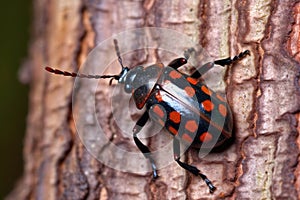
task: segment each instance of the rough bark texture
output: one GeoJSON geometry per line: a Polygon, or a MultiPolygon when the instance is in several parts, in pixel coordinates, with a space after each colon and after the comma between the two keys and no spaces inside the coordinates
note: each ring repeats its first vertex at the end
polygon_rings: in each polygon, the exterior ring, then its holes
{"type": "MultiPolygon", "coordinates": [[[[300,4],[295,0],[286,1],[258,0],[231,0],[227,1],[211,0],[192,1],[186,0],[163,1],[159,0],[131,1],[111,1],[36,0],[34,9],[35,13],[33,33],[29,61],[22,72],[29,75],[31,88],[27,130],[24,153],[25,167],[23,176],[7,199],[220,199],[300,199],[299,133],[300,109],[299,83],[300,41],[299,36],[300,4]],[[226,69],[225,78],[227,85],[227,97],[234,115],[235,141],[229,148],[221,152],[209,154],[200,162],[195,149],[188,152],[186,161],[195,165],[211,179],[218,189],[212,196],[202,180],[187,173],[174,163],[160,170],[160,178],[153,183],[150,173],[145,174],[125,173],[107,167],[96,160],[87,152],[77,136],[72,114],[72,99],[73,79],[49,75],[42,69],[46,65],[59,67],[63,65],[63,70],[74,71],[81,65],[90,50],[99,42],[120,31],[143,26],[165,27],[177,30],[188,35],[207,50],[214,59],[232,56],[248,48],[252,55],[232,67],[226,69]]],[[[114,127],[110,113],[106,108],[110,105],[107,97],[111,93],[107,82],[96,95],[98,115],[106,132],[111,133],[114,142],[130,149],[136,148],[131,140],[122,137],[114,127]]],[[[142,55],[131,60],[126,60],[126,64],[130,66],[143,60],[146,56],[142,55]]],[[[91,125],[85,131],[90,133],[95,128],[91,125]]],[[[88,116],[91,112],[82,110],[88,116]]],[[[119,73],[119,69],[111,73],[119,73]]]]}

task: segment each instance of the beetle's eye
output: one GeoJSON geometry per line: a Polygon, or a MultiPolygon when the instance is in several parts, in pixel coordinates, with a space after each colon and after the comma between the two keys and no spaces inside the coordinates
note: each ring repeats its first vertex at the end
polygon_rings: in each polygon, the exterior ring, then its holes
{"type": "Polygon", "coordinates": [[[125,84],[124,89],[126,93],[131,93],[133,89],[131,85],[129,84],[125,84]]]}

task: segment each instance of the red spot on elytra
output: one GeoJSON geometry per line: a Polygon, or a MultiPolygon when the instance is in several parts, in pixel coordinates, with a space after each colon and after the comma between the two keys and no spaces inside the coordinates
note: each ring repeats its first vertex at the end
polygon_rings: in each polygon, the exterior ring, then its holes
{"type": "Polygon", "coordinates": [[[205,133],[201,134],[200,138],[199,138],[201,142],[207,142],[211,141],[213,137],[212,136],[209,132],[203,132],[205,133]]]}
{"type": "Polygon", "coordinates": [[[226,117],[227,113],[227,109],[223,104],[219,104],[218,109],[220,113],[223,117],[226,117]]]}
{"type": "Polygon", "coordinates": [[[170,72],[169,75],[172,79],[177,79],[182,77],[182,75],[178,72],[174,70],[170,72]]]}
{"type": "Polygon", "coordinates": [[[164,116],[164,111],[159,107],[161,106],[155,105],[153,108],[153,112],[161,118],[165,117],[164,116]]]}
{"type": "Polygon", "coordinates": [[[209,112],[213,110],[214,106],[214,105],[210,100],[206,100],[202,102],[202,105],[205,111],[209,112]]]}
{"type": "Polygon", "coordinates": [[[197,131],[198,127],[198,126],[195,120],[190,120],[188,121],[187,121],[185,125],[185,129],[186,129],[191,132],[193,132],[197,131]]]}
{"type": "Polygon", "coordinates": [[[179,123],[181,119],[180,113],[179,113],[176,111],[172,111],[171,113],[170,111],[169,118],[169,119],[175,123],[179,123]]]}

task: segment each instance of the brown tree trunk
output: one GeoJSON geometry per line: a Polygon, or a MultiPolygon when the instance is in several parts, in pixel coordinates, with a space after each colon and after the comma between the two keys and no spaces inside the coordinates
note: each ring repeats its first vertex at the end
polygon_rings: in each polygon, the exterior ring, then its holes
{"type": "MultiPolygon", "coordinates": [[[[24,154],[25,166],[24,175],[7,199],[216,199],[220,198],[231,199],[300,199],[300,175],[299,154],[300,140],[298,134],[300,130],[299,95],[299,35],[300,3],[294,0],[284,1],[247,0],[243,1],[234,0],[228,1],[211,0],[193,1],[162,1],[156,0],[134,1],[109,1],[39,0],[34,2],[34,12],[33,37],[30,50],[30,56],[26,71],[31,75],[30,110],[28,117],[24,154]],[[159,170],[159,180],[152,181],[151,173],[122,172],[99,162],[87,151],[75,131],[84,131],[83,137],[89,137],[97,125],[93,120],[89,123],[94,106],[96,105],[97,119],[113,143],[131,151],[138,151],[130,137],[123,137],[110,112],[110,103],[108,97],[113,89],[104,81],[99,87],[95,96],[96,104],[83,107],[72,100],[74,79],[45,73],[43,67],[47,65],[70,71],[76,71],[86,58],[89,52],[95,45],[119,32],[145,26],[170,28],[187,35],[194,41],[204,47],[213,58],[222,58],[235,55],[245,49],[251,50],[251,55],[231,67],[225,69],[225,80],[228,100],[233,112],[235,129],[235,141],[229,148],[221,152],[210,154],[201,160],[197,156],[197,150],[190,150],[187,154],[186,161],[195,165],[210,178],[217,188],[214,194],[209,194],[205,184],[199,177],[195,177],[181,169],[175,162],[159,170]],[[74,110],[83,114],[88,124],[83,129],[74,123],[74,110]]],[[[122,61],[129,66],[159,60],[159,54],[150,52],[147,56],[138,51],[136,56],[122,61]]],[[[78,94],[84,95],[90,91],[89,84],[81,84],[78,94]]],[[[120,69],[116,67],[110,73],[118,73],[120,69]]],[[[101,59],[95,65],[104,64],[101,59]]],[[[145,158],[143,165],[147,166],[148,162],[145,158]]],[[[166,64],[170,60],[160,60],[166,64]]],[[[150,146],[155,146],[153,138],[150,146]]],[[[127,160],[135,164],[135,160],[127,160]]]]}

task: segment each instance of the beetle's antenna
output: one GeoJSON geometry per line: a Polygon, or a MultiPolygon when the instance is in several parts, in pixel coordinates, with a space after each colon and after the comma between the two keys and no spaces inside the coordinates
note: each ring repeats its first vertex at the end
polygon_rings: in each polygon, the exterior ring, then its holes
{"type": "Polygon", "coordinates": [[[123,70],[125,67],[123,66],[122,59],[120,54],[120,50],[118,45],[118,41],[116,39],[112,40],[114,41],[115,50],[118,58],[118,62],[119,62],[123,70]]]}
{"type": "Polygon", "coordinates": [[[99,79],[103,78],[103,79],[107,78],[111,78],[114,79],[119,80],[120,76],[118,75],[89,75],[72,72],[64,71],[56,69],[49,67],[45,67],[45,70],[51,73],[65,76],[76,77],[82,78],[95,79],[99,79]]]}
{"type": "Polygon", "coordinates": [[[113,79],[118,80],[119,80],[121,75],[127,72],[129,69],[123,66],[122,58],[121,57],[120,50],[118,45],[118,41],[116,39],[112,40],[114,41],[115,50],[118,58],[118,61],[122,68],[122,72],[118,75],[96,75],[84,74],[73,72],[64,71],[57,69],[52,68],[47,66],[46,68],[45,66],[45,70],[51,73],[66,76],[75,77],[93,79],[100,79],[111,78],[110,83],[111,84],[113,79]]]}

